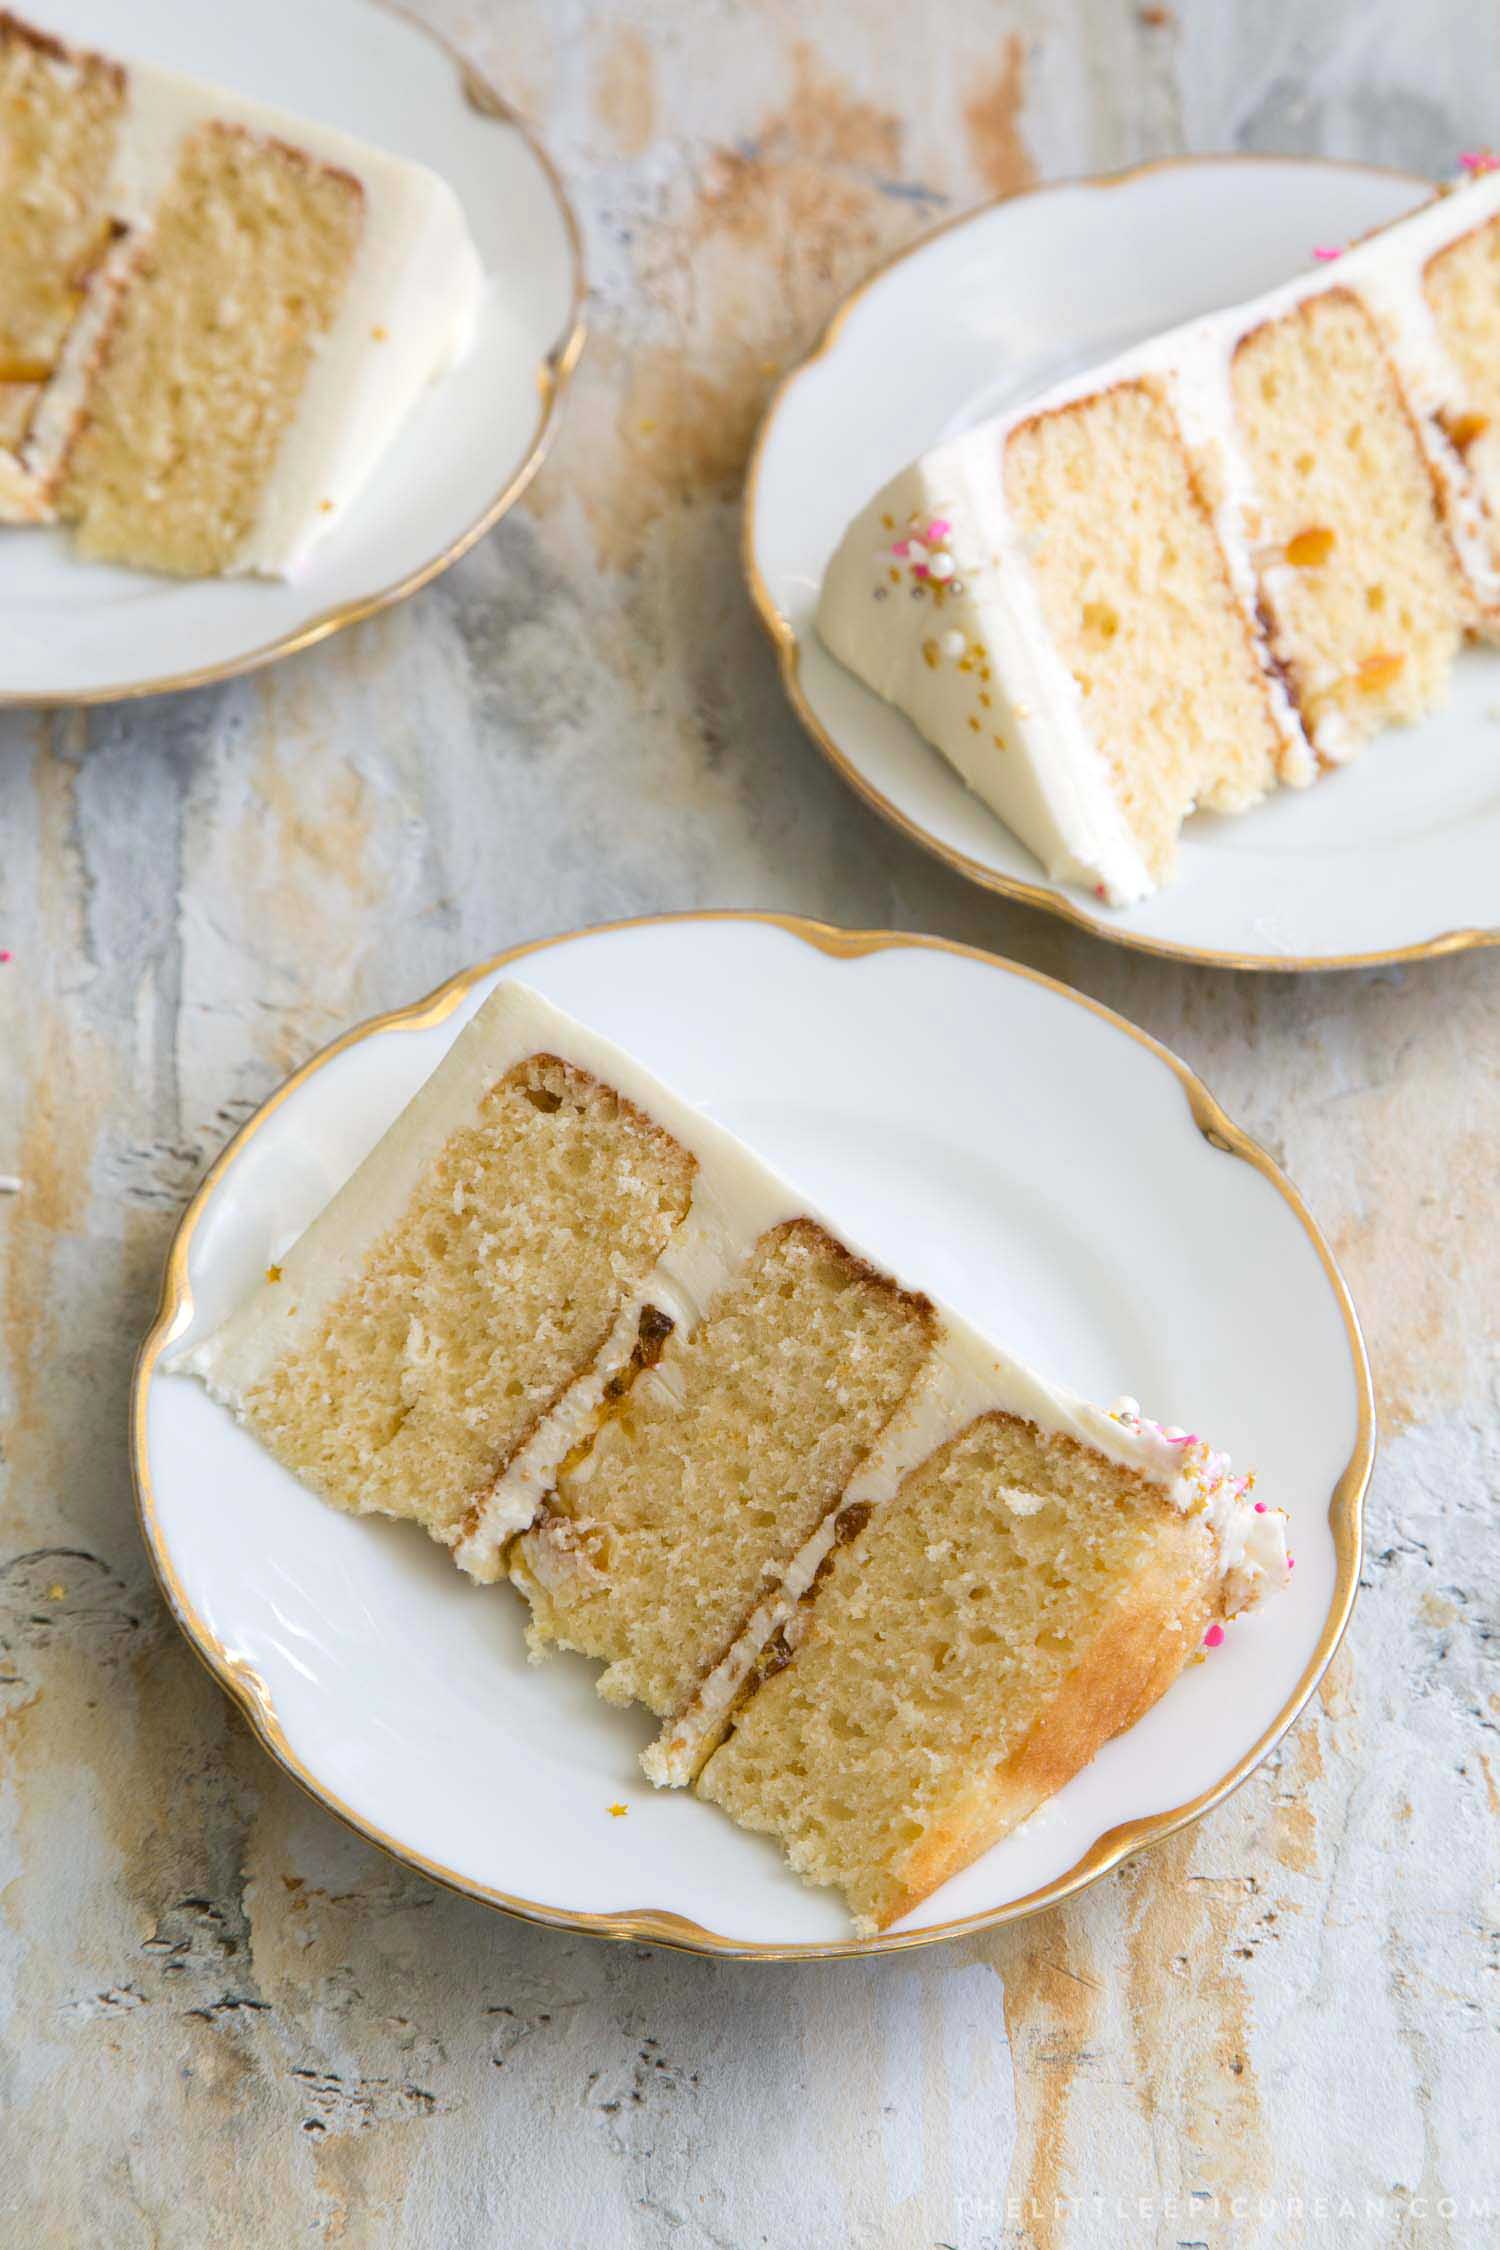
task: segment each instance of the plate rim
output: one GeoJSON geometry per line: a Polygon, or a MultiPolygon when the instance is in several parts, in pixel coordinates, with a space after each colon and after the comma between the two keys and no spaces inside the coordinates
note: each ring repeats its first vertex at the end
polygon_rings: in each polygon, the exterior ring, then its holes
{"type": "Polygon", "coordinates": [[[559,169],[530,121],[505,97],[447,35],[417,16],[402,0],[365,0],[427,37],[453,65],[461,98],[478,114],[510,128],[525,143],[547,181],[563,222],[572,274],[569,305],[562,330],[536,366],[539,411],[526,451],[504,485],[445,547],[387,585],[332,606],[250,651],[159,678],[69,690],[0,690],[0,709],[65,710],[127,702],[216,684],[251,673],[397,605],[441,575],[502,520],[526,490],[551,449],[561,423],[566,396],[586,342],[588,285],[582,228],[559,169]]]}
{"type": "Polygon", "coordinates": [[[305,1794],[358,1835],[441,1887],[529,1923],[733,1960],[804,1961],[903,1952],[1021,1921],[1088,1888],[1130,1855],[1191,1825],[1241,1786],[1292,1726],[1321,1681],[1344,1635],[1357,1595],[1363,1536],[1362,1509],[1377,1450],[1376,1413],[1370,1364],[1359,1318],[1337,1261],[1299,1191],[1272,1157],[1228,1116],[1197,1074],[1167,1046],[1118,1012],[1037,969],[969,944],[933,935],[881,929],[850,929],[789,913],[748,909],[701,909],[621,918],[525,941],[453,974],[418,1000],[357,1023],[318,1050],[277,1086],[216,1155],[177,1223],[168,1248],[155,1317],[138,1350],[130,1386],[129,1445],[137,1522],[153,1574],[169,1613],[204,1666],[236,1704],[264,1749],[305,1794]],[[952,954],[1038,985],[1125,1033],[1177,1076],[1197,1128],[1216,1150],[1247,1162],[1281,1193],[1311,1241],[1342,1317],[1355,1379],[1357,1422],[1353,1449],[1330,1494],[1328,1518],[1335,1548],[1335,1582],[1320,1637],[1292,1693],[1265,1730],[1220,1779],[1195,1799],[1106,1829],[1065,1872],[1019,1898],[927,1929],[784,1945],[730,1938],[671,1910],[647,1907],[597,1913],[557,1908],[463,1876],[370,1823],[320,1781],[285,1738],[266,1682],[252,1665],[228,1649],[190,1602],[158,1527],[146,1440],[148,1398],[161,1351],[192,1314],[189,1247],[210,1199],[248,1141],[305,1081],[345,1051],[384,1031],[425,1029],[446,1019],[480,981],[531,955],[584,938],[646,927],[704,922],[750,923],[779,929],[835,959],[856,959],[887,950],[912,949],[952,954]]]}
{"type": "Polygon", "coordinates": [[[814,345],[776,384],[759,425],[748,461],[741,512],[740,565],[755,609],[773,645],[784,692],[806,732],[847,784],[894,828],[986,890],[1040,909],[1103,940],[1137,951],[1214,968],[1298,973],[1404,964],[1500,945],[1500,926],[1455,928],[1409,945],[1347,954],[1269,955],[1210,948],[1112,926],[1058,886],[1005,874],[939,838],[887,795],[859,769],[815,713],[800,683],[800,642],[791,621],[779,607],[760,568],[757,541],[760,472],[773,432],[799,381],[833,351],[850,316],[865,296],[900,266],[928,250],[940,238],[991,215],[1003,206],[1078,188],[1104,192],[1161,172],[1236,165],[1303,164],[1380,176],[1431,187],[1424,175],[1397,167],[1314,154],[1235,151],[1157,157],[1111,171],[1054,178],[1000,194],[943,219],[875,266],[838,305],[814,345]]]}

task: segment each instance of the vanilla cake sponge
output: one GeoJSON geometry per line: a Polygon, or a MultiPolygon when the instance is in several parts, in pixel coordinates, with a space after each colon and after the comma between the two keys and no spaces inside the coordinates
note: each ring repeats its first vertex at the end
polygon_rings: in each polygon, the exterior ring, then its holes
{"type": "Polygon", "coordinates": [[[700,1786],[750,1825],[781,1832],[803,1873],[844,1887],[858,1916],[879,1921],[998,1835],[1043,1784],[1055,1788],[1168,1682],[1212,1629],[1285,1578],[1283,1524],[1204,1442],[1093,1406],[1010,1357],[865,1249],[725,1129],[663,1086],[624,1052],[517,983],[501,983],[479,1009],[405,1112],[239,1311],[182,1359],[285,1466],[337,1506],[416,1519],[482,1582],[508,1578],[529,1601],[534,1652],[564,1645],[602,1662],[601,1694],[646,1705],[663,1723],[644,1765],[658,1784],[700,1786]],[[765,1746],[775,1710],[804,1688],[840,1735],[840,1695],[818,1677],[814,1650],[832,1635],[834,1672],[864,1663],[851,1588],[866,1576],[918,1676],[940,1617],[963,1620],[944,1647],[995,1650],[993,1671],[944,1657],[928,1684],[934,1739],[968,1746],[941,1766],[890,1732],[889,1783],[906,1808],[821,1859],[787,1810],[818,1827],[826,1773],[808,1749],[783,1762],[765,1746]],[[1016,1729],[1050,1696],[1046,1759],[1016,1729]],[[1001,1747],[1024,1760],[1014,1786],[992,1787],[1001,1747]],[[1014,1651],[1028,1632],[1047,1660],[1029,1672],[1014,1651]],[[984,1799],[958,1820],[949,1782],[984,1799]],[[754,1745],[771,1793],[743,1781],[754,1745]]]}
{"type": "Polygon", "coordinates": [[[1280,290],[1155,338],[932,451],[885,486],[851,524],[824,577],[816,622],[829,651],[911,719],[1054,876],[1124,906],[1170,879],[1183,820],[1195,809],[1242,812],[1280,786],[1300,787],[1353,754],[1376,728],[1418,717],[1440,699],[1463,637],[1494,633],[1500,614],[1500,178],[1490,175],[1449,193],[1280,290]]]}
{"type": "Polygon", "coordinates": [[[182,574],[294,572],[350,506],[423,388],[467,348],[482,294],[482,271],[455,195],[434,173],[337,132],[166,72],[70,48],[10,16],[0,14],[0,513],[14,521],[71,523],[83,555],[182,574]]]}

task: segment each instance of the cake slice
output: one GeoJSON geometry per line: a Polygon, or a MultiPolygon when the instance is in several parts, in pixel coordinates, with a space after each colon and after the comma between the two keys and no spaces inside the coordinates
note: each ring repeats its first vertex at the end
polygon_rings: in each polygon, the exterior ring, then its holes
{"type": "Polygon", "coordinates": [[[1283,289],[1155,338],[932,451],[884,487],[850,526],[822,582],[817,629],[831,653],[914,722],[1052,875],[1121,906],[1142,899],[1173,874],[1182,824],[1193,810],[1244,811],[1279,786],[1304,786],[1386,724],[1417,718],[1441,699],[1458,645],[1500,623],[1500,377],[1500,180],[1490,175],[1444,196],[1283,289]]]}
{"type": "Polygon", "coordinates": [[[530,1602],[533,1652],[563,1645],[601,1662],[604,1697],[642,1703],[664,1722],[644,1765],[656,1783],[699,1786],[748,1825],[781,1833],[802,1872],[843,1885],[861,1921],[882,1924],[1001,1833],[1159,1695],[1212,1629],[1285,1578],[1282,1524],[1205,1444],[1093,1406],[1012,1359],[875,1257],[720,1125],[658,1083],[631,1057],[527,989],[506,981],[487,998],[407,1109],[239,1311],[181,1358],[289,1470],[338,1507],[415,1519],[481,1582],[509,1578],[530,1602]],[[808,1841],[848,1818],[827,1854],[808,1841]],[[863,1778],[839,1780],[842,1742],[863,1778]]]}
{"type": "Polygon", "coordinates": [[[288,575],[344,516],[423,387],[465,350],[480,305],[481,269],[455,195],[434,173],[339,133],[169,73],[70,48],[8,15],[0,15],[0,511],[11,520],[72,523],[82,555],[184,575],[245,571],[288,575]]]}

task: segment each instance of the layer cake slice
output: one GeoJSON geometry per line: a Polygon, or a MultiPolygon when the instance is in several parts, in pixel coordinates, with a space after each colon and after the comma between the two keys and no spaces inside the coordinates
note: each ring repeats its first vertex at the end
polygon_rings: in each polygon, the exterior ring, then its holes
{"type": "Polygon", "coordinates": [[[508,1577],[530,1602],[533,1651],[564,1645],[603,1663],[603,1695],[642,1703],[664,1722],[645,1768],[659,1784],[694,1782],[746,1823],[780,1833],[804,1874],[843,1886],[862,1924],[882,1925],[1011,1826],[1162,1692],[1211,1631],[1285,1579],[1283,1524],[1203,1441],[1094,1407],[1016,1361],[876,1258],[721,1126],[661,1085],[631,1057],[521,985],[504,982],[486,999],[412,1103],[239,1311],[183,1360],[285,1466],[336,1506],[415,1519],[481,1581],[508,1577]],[[839,1779],[840,1741],[885,1777],[879,1805],[839,1779]]]}
{"type": "Polygon", "coordinates": [[[911,719],[1053,876],[1122,906],[1142,899],[1173,874],[1182,822],[1196,809],[1235,813],[1349,758],[1375,730],[1433,708],[1464,636],[1494,634],[1500,603],[1500,176],[1455,189],[1283,288],[1157,337],[934,449],[884,486],[852,522],[822,581],[817,631],[834,656],[911,719]]]}

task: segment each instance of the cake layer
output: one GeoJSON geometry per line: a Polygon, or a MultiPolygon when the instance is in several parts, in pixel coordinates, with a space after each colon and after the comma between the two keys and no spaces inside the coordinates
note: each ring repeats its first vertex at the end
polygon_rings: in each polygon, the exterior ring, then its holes
{"type": "Polygon", "coordinates": [[[884,1507],[853,1506],[794,1617],[761,1657],[697,1786],[745,1827],[775,1834],[807,1880],[840,1887],[862,1932],[882,1930],[1027,1817],[1165,1692],[1225,1608],[1225,1581],[1206,1511],[1186,1513],[1154,1482],[1071,1440],[994,1411],[981,1416],[914,1468],[884,1507]]]}
{"type": "Polygon", "coordinates": [[[561,1467],[538,1522],[516,1542],[510,1574],[531,1601],[535,1644],[559,1643],[606,1662],[599,1691],[611,1701],[637,1700],[667,1718],[678,1714],[843,1491],[929,1356],[934,1324],[931,1308],[855,1257],[819,1225],[802,1218],[775,1228],[751,1246],[740,1269],[680,1341],[670,1317],[659,1313],[653,1351],[613,1384],[596,1433],[561,1467]]]}
{"type": "Polygon", "coordinates": [[[42,390],[53,376],[91,275],[108,245],[107,191],[125,96],[125,73],[97,56],[70,57],[66,48],[7,14],[0,14],[0,449],[0,520],[35,521],[44,510],[43,498],[13,452],[24,442],[42,390]]]}
{"type": "Polygon", "coordinates": [[[1235,349],[1231,378],[1237,428],[1257,491],[1262,552],[1281,559],[1262,568],[1262,594],[1271,644],[1286,665],[1306,728],[1320,753],[1335,758],[1383,724],[1417,718],[1440,699],[1466,625],[1476,621],[1476,610],[1435,495],[1431,470],[1375,319],[1353,291],[1334,286],[1244,335],[1235,349]]]}
{"type": "MultiPolygon", "coordinates": [[[[1127,828],[1153,880],[1168,876],[1183,819],[1197,807],[1228,813],[1244,810],[1275,787],[1283,743],[1274,698],[1252,627],[1237,598],[1181,433],[1157,384],[1135,380],[1022,424],[1006,441],[1002,471],[1006,501],[1027,550],[1046,627],[1076,683],[1127,828]],[[1191,665],[1177,661],[1184,640],[1196,649],[1191,665]]],[[[981,734],[992,697],[979,689],[981,734]]]]}
{"type": "Polygon", "coordinates": [[[483,289],[479,263],[455,195],[434,173],[333,130],[162,71],[62,49],[10,21],[0,27],[0,152],[25,114],[34,119],[28,165],[45,203],[66,202],[87,257],[70,256],[66,230],[54,219],[24,245],[0,218],[0,302],[29,275],[62,275],[20,427],[11,414],[9,471],[1,482],[13,512],[83,518],[93,551],[163,569],[291,572],[341,519],[423,388],[468,346],[483,289]],[[118,88],[116,107],[100,117],[86,165],[75,154],[79,108],[95,81],[118,88]],[[32,57],[25,88],[13,57],[32,57]]]}
{"type": "Polygon", "coordinates": [[[280,1461],[323,1497],[354,1512],[409,1517],[450,1541],[503,1466],[605,1344],[630,1289],[650,1270],[692,1201],[693,1159],[669,1134],[594,1076],[538,1046],[526,1009],[508,1001],[468,1028],[411,1107],[235,1318],[193,1355],[190,1364],[280,1461]]]}
{"type": "Polygon", "coordinates": [[[817,630],[834,656],[905,713],[1055,877],[1128,905],[1170,873],[1177,826],[1192,806],[1243,810],[1275,779],[1299,787],[1385,720],[1415,716],[1442,693],[1453,651],[1466,630],[1495,631],[1500,605],[1491,424],[1495,298],[1485,291],[1500,180],[1490,175],[1443,197],[1283,289],[1153,339],[928,453],[884,487],[849,527],[822,583],[817,630]]]}

